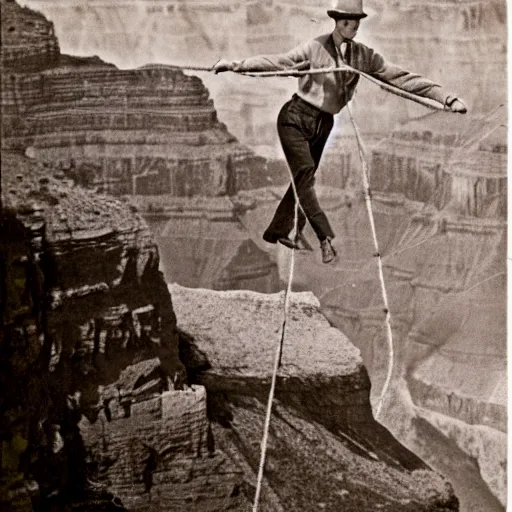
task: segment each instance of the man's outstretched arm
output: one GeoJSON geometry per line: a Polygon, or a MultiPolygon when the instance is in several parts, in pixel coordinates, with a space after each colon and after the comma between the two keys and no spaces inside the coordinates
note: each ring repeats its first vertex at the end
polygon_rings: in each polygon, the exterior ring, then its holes
{"type": "Polygon", "coordinates": [[[381,55],[367,47],[368,54],[366,59],[368,66],[367,73],[384,82],[388,83],[413,94],[435,100],[443,104],[454,112],[463,113],[467,113],[467,108],[463,101],[454,94],[448,93],[438,84],[418,74],[410,72],[384,59],[381,55]]]}
{"type": "Polygon", "coordinates": [[[233,61],[222,59],[213,66],[212,70],[216,73],[227,71],[277,71],[289,69],[297,69],[302,64],[306,65],[308,60],[308,43],[302,43],[288,52],[282,54],[264,55],[253,56],[243,60],[237,61],[233,61]]]}

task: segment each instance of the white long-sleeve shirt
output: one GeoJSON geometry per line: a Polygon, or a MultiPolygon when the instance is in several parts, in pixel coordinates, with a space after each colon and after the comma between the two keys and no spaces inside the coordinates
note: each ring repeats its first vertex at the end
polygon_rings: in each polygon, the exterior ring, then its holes
{"type": "MultiPolygon", "coordinates": [[[[419,75],[408,71],[387,61],[379,54],[372,49],[359,42],[351,41],[346,56],[347,64],[376,78],[408,92],[444,103],[448,95],[441,86],[419,75]]],[[[337,33],[323,35],[302,44],[283,54],[265,55],[254,56],[235,63],[235,71],[270,71],[283,70],[309,63],[309,69],[336,67],[340,63],[339,50],[335,47],[341,43],[337,33]]],[[[349,72],[330,72],[323,74],[304,75],[299,78],[298,96],[322,110],[334,114],[338,113],[352,97],[359,79],[357,74],[349,72]]]]}

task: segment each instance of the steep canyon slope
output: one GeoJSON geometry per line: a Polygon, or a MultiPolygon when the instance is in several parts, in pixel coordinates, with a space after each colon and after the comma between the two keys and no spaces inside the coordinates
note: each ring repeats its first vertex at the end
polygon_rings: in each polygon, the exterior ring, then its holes
{"type": "MultiPolygon", "coordinates": [[[[426,117],[424,111],[362,83],[354,107],[370,153],[378,236],[384,258],[397,349],[395,366],[401,387],[396,393],[405,410],[393,410],[386,420],[397,436],[427,458],[435,449],[430,441],[442,432],[477,462],[476,468],[503,504],[505,495],[506,400],[505,395],[506,355],[504,326],[506,229],[506,146],[501,105],[506,101],[506,2],[444,1],[426,3],[409,0],[385,5],[378,1],[366,2],[370,14],[358,36],[396,62],[423,73],[464,97],[471,111],[465,119],[441,113],[426,117]],[[419,438],[422,427],[427,436],[419,438]]],[[[64,49],[83,54],[97,53],[125,67],[154,61],[210,65],[221,55],[235,58],[262,51],[286,50],[297,41],[330,29],[324,10],[317,2],[220,2],[161,3],[135,0],[113,9],[102,1],[78,6],[71,2],[31,0],[30,4],[49,10],[64,49]],[[104,30],[91,30],[101,21],[104,30]]],[[[295,277],[296,289],[311,289],[320,297],[324,312],[361,350],[376,391],[380,390],[387,367],[386,341],[382,333],[382,306],[368,223],[362,197],[357,150],[346,119],[341,119],[328,148],[318,177],[321,183],[339,188],[323,196],[338,234],[339,263],[327,271],[309,257],[303,257],[295,277]]],[[[236,217],[227,200],[201,208],[194,206],[188,226],[194,227],[192,238],[181,226],[189,211],[150,212],[150,221],[161,244],[171,280],[185,279],[192,286],[255,285],[255,279],[233,281],[246,247],[256,257],[245,276],[258,276],[257,270],[270,264],[259,236],[275,205],[275,188],[253,199],[258,208],[247,213],[228,235],[226,219],[236,217]],[[200,247],[214,247],[230,261],[210,263],[198,255],[200,247]],[[195,265],[192,273],[172,257],[177,246],[195,265]]],[[[263,88],[256,80],[217,76],[207,80],[221,117],[237,137],[256,148],[276,148],[275,117],[280,104],[296,86],[291,82],[266,81],[263,88]]],[[[152,195],[148,200],[158,208],[171,202],[170,197],[152,195]]],[[[266,273],[260,290],[270,291],[275,269],[266,273]]],[[[463,501],[478,486],[461,486],[463,501]]],[[[286,253],[276,255],[285,277],[286,253]]],[[[134,99],[116,92],[129,105],[134,99]]],[[[161,186],[156,180],[148,194],[161,186]]],[[[188,195],[184,188],[171,194],[188,195]]],[[[124,106],[112,118],[123,116],[124,106]]],[[[471,501],[466,510],[478,510],[471,501]]],[[[484,501],[479,510],[491,510],[484,501]]],[[[95,104],[102,109],[106,99],[95,104]]]]}
{"type": "MultiPolygon", "coordinates": [[[[258,321],[271,330],[280,297],[252,296],[244,303],[241,296],[216,295],[209,299],[177,288],[175,305],[159,268],[159,251],[145,221],[131,203],[105,194],[110,177],[114,184],[130,183],[125,174],[107,176],[92,169],[61,160],[59,145],[84,135],[69,147],[87,147],[89,122],[94,122],[95,137],[109,136],[103,125],[107,93],[93,109],[77,110],[74,93],[77,80],[106,76],[109,87],[127,76],[96,59],[77,59],[56,54],[53,27],[40,16],[7,0],[2,0],[2,58],[2,81],[12,85],[2,89],[7,115],[2,118],[2,200],[1,261],[2,265],[0,438],[2,447],[1,506],[17,511],[42,510],[248,510],[252,499],[267,372],[262,367],[267,358],[257,359],[235,383],[237,388],[247,382],[248,394],[232,395],[223,386],[230,381],[229,364],[236,330],[250,325],[243,313],[257,310],[258,321]],[[223,313],[240,311],[211,330],[208,348],[202,342],[206,323],[223,300],[223,313]],[[23,53],[25,34],[43,34],[31,52],[23,53]],[[231,406],[235,412],[237,428],[229,427],[231,406]],[[204,354],[213,371],[204,371],[204,354]],[[52,123],[61,129],[52,139],[52,123]],[[93,183],[99,174],[103,187],[93,183]],[[54,95],[57,82],[63,93],[54,95]],[[45,108],[45,93],[52,97],[45,108]]],[[[311,359],[310,373],[299,374],[301,385],[283,398],[282,418],[276,424],[276,436],[263,499],[264,510],[336,510],[345,502],[359,510],[422,511],[458,510],[458,501],[448,483],[392,438],[388,431],[373,421],[369,400],[369,382],[357,350],[318,312],[318,304],[311,296],[301,300],[295,313],[301,348],[289,363],[291,368],[311,359]],[[315,423],[324,390],[327,408],[341,395],[354,406],[343,408],[323,425],[315,423]],[[311,332],[323,338],[330,351],[316,358],[311,332]],[[292,447],[301,446],[293,467],[285,461],[292,447]],[[302,472],[305,468],[315,488],[307,493],[302,472]],[[326,371],[335,352],[340,363],[326,371]],[[301,409],[308,398],[310,412],[301,409]]],[[[255,346],[270,342],[269,333],[261,329],[262,340],[254,335],[255,346]]],[[[188,81],[177,72],[171,79],[188,81]]]]}
{"type": "MultiPolygon", "coordinates": [[[[506,140],[501,118],[491,122],[492,132],[480,116],[469,116],[452,126],[448,113],[442,117],[405,124],[385,140],[386,144],[374,144],[371,148],[373,210],[389,299],[395,347],[394,374],[397,385],[406,387],[395,396],[391,395],[385,422],[409,447],[414,445],[410,422],[412,418],[425,418],[477,461],[482,477],[503,504],[506,498],[507,375],[505,317],[506,297],[506,140]],[[475,126],[481,130],[476,144],[468,145],[466,138],[456,136],[475,126]],[[409,421],[393,405],[394,401],[409,409],[409,421]]],[[[328,268],[322,265],[317,255],[298,255],[294,282],[295,288],[312,290],[319,298],[324,312],[361,350],[377,397],[388,369],[388,343],[385,335],[383,305],[368,216],[363,196],[354,141],[345,141],[335,168],[324,165],[325,178],[341,180],[346,189],[323,188],[322,199],[337,234],[335,242],[339,255],[337,262],[328,268]]],[[[252,233],[261,232],[277,202],[266,190],[243,193],[254,201],[255,209],[247,211],[244,221],[252,233]]],[[[286,278],[289,255],[284,251],[278,251],[282,279],[286,278]]]]}

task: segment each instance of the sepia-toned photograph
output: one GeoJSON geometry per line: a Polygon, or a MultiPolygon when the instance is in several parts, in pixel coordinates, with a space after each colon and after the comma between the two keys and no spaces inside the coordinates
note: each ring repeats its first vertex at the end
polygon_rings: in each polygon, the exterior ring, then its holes
{"type": "Polygon", "coordinates": [[[508,117],[506,0],[21,0],[1,0],[0,383],[0,512],[505,512],[507,505],[507,191],[508,117]]]}

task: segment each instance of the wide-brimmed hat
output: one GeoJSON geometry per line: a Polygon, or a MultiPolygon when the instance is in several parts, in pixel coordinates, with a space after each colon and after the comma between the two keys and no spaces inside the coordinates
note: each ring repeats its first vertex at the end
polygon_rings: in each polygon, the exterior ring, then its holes
{"type": "Polygon", "coordinates": [[[334,0],[332,9],[327,11],[328,16],[335,19],[345,18],[346,19],[360,19],[366,17],[367,15],[363,10],[362,0],[334,0]]]}

